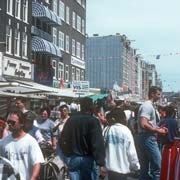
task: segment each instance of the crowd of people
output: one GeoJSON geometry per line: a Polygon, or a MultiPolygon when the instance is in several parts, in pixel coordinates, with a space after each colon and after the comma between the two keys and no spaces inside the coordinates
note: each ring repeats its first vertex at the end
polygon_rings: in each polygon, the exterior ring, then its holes
{"type": "MultiPolygon", "coordinates": [[[[112,100],[104,104],[98,101],[94,102],[91,98],[87,97],[79,99],[80,107],[73,105],[73,112],[68,104],[64,103],[57,107],[59,119],[51,119],[52,112],[48,107],[44,107],[39,110],[39,115],[27,109],[25,98],[17,98],[13,109],[8,112],[7,117],[0,117],[0,157],[7,159],[20,175],[20,179],[25,180],[36,180],[39,176],[41,165],[44,161],[42,150],[40,144],[46,142],[52,150],[53,154],[59,157],[64,165],[68,168],[70,180],[94,180],[103,179],[107,176],[108,180],[126,180],[130,172],[136,172],[137,178],[141,180],[146,180],[150,179],[157,180],[159,179],[164,180],[164,177],[171,179],[179,180],[180,174],[180,154],[179,150],[180,144],[178,140],[179,134],[178,128],[176,107],[171,105],[164,107],[157,107],[156,102],[161,98],[161,88],[152,85],[149,90],[148,99],[140,105],[135,103],[133,104],[127,104],[124,100],[120,99],[112,100]]],[[[2,172],[0,178],[5,179],[11,175],[6,172],[2,172]]]]}

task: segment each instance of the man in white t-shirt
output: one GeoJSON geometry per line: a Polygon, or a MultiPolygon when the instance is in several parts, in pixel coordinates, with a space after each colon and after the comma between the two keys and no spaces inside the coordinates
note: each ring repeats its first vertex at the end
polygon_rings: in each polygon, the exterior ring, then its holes
{"type": "Polygon", "coordinates": [[[36,180],[39,174],[40,170],[41,163],[44,162],[44,159],[41,151],[39,146],[37,142],[32,136],[28,134],[23,130],[24,122],[26,121],[26,117],[25,116],[21,111],[18,110],[14,110],[9,113],[7,120],[8,126],[9,124],[9,129],[12,133],[1,141],[0,144],[0,156],[7,158],[12,164],[20,175],[21,180],[36,180]]]}

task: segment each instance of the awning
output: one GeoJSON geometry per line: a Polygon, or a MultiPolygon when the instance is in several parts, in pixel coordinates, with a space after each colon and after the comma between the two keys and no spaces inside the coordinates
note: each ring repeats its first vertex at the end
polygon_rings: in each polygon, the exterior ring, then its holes
{"type": "Polygon", "coordinates": [[[33,0],[32,5],[32,16],[37,17],[43,19],[41,20],[53,26],[57,26],[61,25],[61,21],[60,17],[59,17],[52,11],[46,7],[44,5],[37,2],[34,2],[33,0]]]}
{"type": "Polygon", "coordinates": [[[42,52],[48,54],[50,54],[55,56],[62,57],[60,49],[55,45],[52,43],[39,37],[35,36],[33,36],[32,39],[32,51],[37,52],[42,52]]]}
{"type": "Polygon", "coordinates": [[[96,95],[89,96],[93,101],[94,102],[99,99],[102,99],[108,96],[108,94],[94,94],[96,95]]]}

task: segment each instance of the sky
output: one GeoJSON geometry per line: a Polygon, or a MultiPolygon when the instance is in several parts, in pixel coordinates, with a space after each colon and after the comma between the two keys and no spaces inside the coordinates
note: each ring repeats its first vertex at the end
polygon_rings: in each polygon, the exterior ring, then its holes
{"type": "Polygon", "coordinates": [[[109,0],[87,0],[86,25],[86,31],[89,37],[95,34],[99,34],[99,36],[111,35],[115,35],[116,33],[125,34],[130,41],[131,39],[131,47],[137,49],[137,54],[141,54],[144,60],[149,63],[155,64],[157,72],[163,83],[163,91],[173,91],[175,92],[180,91],[180,19],[179,21],[180,13],[180,0],[109,0]],[[156,59],[156,55],[160,55],[160,59],[156,59]]]}

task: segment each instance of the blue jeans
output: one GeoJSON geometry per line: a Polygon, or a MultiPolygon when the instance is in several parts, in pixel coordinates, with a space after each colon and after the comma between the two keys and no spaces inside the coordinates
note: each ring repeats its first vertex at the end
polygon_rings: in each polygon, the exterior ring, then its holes
{"type": "Polygon", "coordinates": [[[66,158],[66,163],[68,167],[69,171],[70,179],[73,180],[95,180],[98,178],[95,176],[94,169],[94,159],[90,156],[71,156],[66,158]]]}
{"type": "Polygon", "coordinates": [[[158,147],[157,139],[156,139],[155,135],[148,133],[143,133],[139,134],[137,139],[139,148],[139,159],[141,167],[140,171],[140,175],[139,180],[146,180],[150,179],[150,177],[149,173],[149,171],[152,177],[151,178],[153,180],[159,180],[160,175],[161,161],[161,156],[160,151],[158,147]]]}

